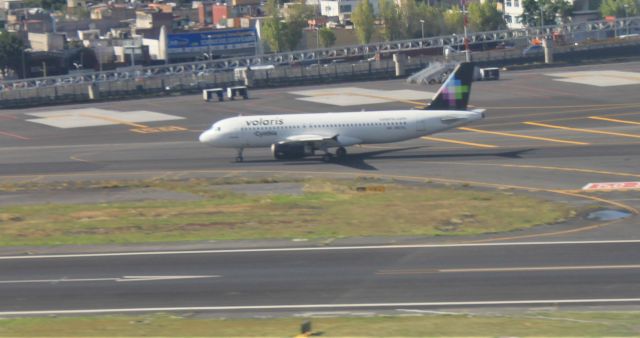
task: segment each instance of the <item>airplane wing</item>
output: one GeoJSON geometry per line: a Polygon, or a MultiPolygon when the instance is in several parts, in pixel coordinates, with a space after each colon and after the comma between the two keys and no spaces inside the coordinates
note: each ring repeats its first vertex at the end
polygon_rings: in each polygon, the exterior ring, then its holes
{"type": "Polygon", "coordinates": [[[330,137],[318,135],[294,135],[290,136],[284,141],[278,142],[281,144],[290,143],[288,144],[295,143],[313,143],[314,148],[329,147],[339,147],[340,145],[338,141],[338,135],[330,137]]]}
{"type": "Polygon", "coordinates": [[[284,143],[289,142],[319,142],[332,140],[336,141],[337,135],[330,137],[323,136],[319,135],[292,135],[294,136],[289,136],[284,143]]]}
{"type": "Polygon", "coordinates": [[[296,143],[300,142],[305,143],[314,143],[315,148],[319,149],[325,147],[333,147],[350,146],[362,143],[361,139],[340,135],[335,135],[330,137],[326,136],[318,135],[294,135],[287,138],[286,140],[279,142],[280,144],[289,143],[296,143]]]}

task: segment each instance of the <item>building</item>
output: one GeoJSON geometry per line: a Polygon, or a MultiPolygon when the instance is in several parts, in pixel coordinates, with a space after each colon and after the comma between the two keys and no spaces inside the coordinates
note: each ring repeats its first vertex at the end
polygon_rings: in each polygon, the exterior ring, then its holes
{"type": "Polygon", "coordinates": [[[36,51],[48,52],[61,50],[65,49],[66,45],[66,35],[58,33],[38,33],[28,32],[28,40],[31,47],[31,50],[36,51]]]}
{"type": "Polygon", "coordinates": [[[53,32],[55,24],[54,20],[49,13],[39,9],[25,9],[10,10],[7,16],[6,29],[12,32],[31,32],[40,33],[53,32]]]}
{"type": "Polygon", "coordinates": [[[140,11],[136,11],[136,18],[135,25],[136,29],[158,29],[163,26],[168,27],[173,27],[173,14],[170,12],[162,12],[140,11]]]}
{"type": "Polygon", "coordinates": [[[7,11],[17,9],[25,8],[25,5],[23,0],[0,0],[0,9],[3,10],[7,11]]]}
{"type": "MultiPolygon", "coordinates": [[[[331,18],[336,18],[342,23],[346,23],[346,21],[350,21],[351,14],[358,4],[359,0],[320,0],[320,7],[321,15],[331,18]]],[[[369,1],[373,9],[374,15],[379,15],[379,2],[374,0],[369,1]]]]}
{"type": "Polygon", "coordinates": [[[509,29],[519,29],[524,27],[521,20],[521,16],[523,12],[523,7],[522,0],[504,0],[504,18],[509,29]]]}
{"type": "Polygon", "coordinates": [[[224,3],[202,2],[197,5],[198,13],[198,22],[201,27],[208,27],[212,26],[223,27],[240,27],[242,24],[227,24],[228,19],[246,17],[261,16],[262,12],[260,9],[260,0],[231,0],[231,2],[224,3]]]}
{"type": "MultiPolygon", "coordinates": [[[[503,11],[505,20],[509,29],[517,29],[524,28],[524,24],[522,23],[521,18],[524,10],[523,5],[523,0],[504,0],[504,11],[503,11]]],[[[590,8],[593,4],[588,0],[565,0],[573,5],[574,9],[571,19],[571,22],[576,23],[599,19],[599,12],[598,8],[590,8]]]]}

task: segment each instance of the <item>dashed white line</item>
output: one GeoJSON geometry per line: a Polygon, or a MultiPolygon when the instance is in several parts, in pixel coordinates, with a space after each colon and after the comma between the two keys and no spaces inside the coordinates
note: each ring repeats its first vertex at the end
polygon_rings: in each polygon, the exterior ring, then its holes
{"type": "Polygon", "coordinates": [[[401,249],[424,248],[445,248],[468,247],[495,247],[518,246],[538,246],[561,245],[578,245],[601,244],[635,244],[640,243],[640,240],[609,240],[605,241],[566,241],[544,242],[514,242],[492,243],[463,243],[441,244],[418,244],[396,245],[351,246],[321,247],[268,248],[256,249],[223,249],[172,251],[152,251],[130,252],[97,253],[75,254],[26,255],[16,256],[0,256],[0,260],[40,259],[106,257],[139,256],[182,255],[211,254],[255,253],[280,252],[330,251],[363,250],[378,250],[401,249]]]}

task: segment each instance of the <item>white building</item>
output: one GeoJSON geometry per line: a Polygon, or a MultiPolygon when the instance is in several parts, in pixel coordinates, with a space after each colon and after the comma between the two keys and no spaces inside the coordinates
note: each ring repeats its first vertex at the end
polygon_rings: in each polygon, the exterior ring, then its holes
{"type": "MultiPolygon", "coordinates": [[[[597,19],[599,16],[598,8],[590,8],[590,0],[564,0],[566,1],[574,6],[573,16],[571,18],[571,22],[576,23],[585,22],[597,19]]],[[[504,0],[504,17],[509,29],[518,29],[524,27],[520,18],[523,13],[523,0],[504,0]]],[[[535,24],[539,26],[539,21],[535,24]]]]}
{"type": "MultiPolygon", "coordinates": [[[[351,14],[356,7],[360,0],[320,0],[321,15],[328,17],[336,17],[344,24],[345,20],[350,20],[351,14]]],[[[373,9],[375,15],[379,15],[379,2],[376,0],[368,0],[373,9]]]]}
{"type": "Polygon", "coordinates": [[[504,18],[506,22],[509,29],[518,29],[524,27],[521,20],[521,16],[523,13],[523,7],[522,0],[504,0],[504,18]]]}

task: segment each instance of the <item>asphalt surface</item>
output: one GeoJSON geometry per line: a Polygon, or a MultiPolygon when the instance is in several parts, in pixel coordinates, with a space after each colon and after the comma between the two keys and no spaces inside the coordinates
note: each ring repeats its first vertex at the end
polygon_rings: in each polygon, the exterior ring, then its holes
{"type": "MultiPolygon", "coordinates": [[[[589,182],[640,181],[640,102],[637,84],[602,87],[557,81],[545,73],[586,70],[614,70],[629,72],[640,70],[640,62],[552,69],[504,72],[500,81],[474,83],[470,103],[487,110],[487,119],[461,129],[396,144],[374,145],[349,148],[351,156],[345,163],[323,163],[317,159],[279,162],[272,159],[268,149],[246,149],[244,163],[232,163],[236,151],[209,148],[196,142],[198,133],[221,118],[245,114],[375,110],[405,108],[419,105],[417,101],[399,101],[351,107],[301,101],[292,91],[349,87],[389,90],[403,89],[436,91],[436,86],[424,88],[398,80],[297,88],[283,88],[253,91],[249,100],[204,103],[199,95],[18,110],[0,111],[0,182],[29,181],[92,180],[117,178],[186,177],[210,177],[226,175],[286,175],[346,177],[374,175],[408,181],[467,184],[486,189],[509,189],[575,205],[624,210],[632,216],[610,222],[579,218],[563,224],[545,226],[523,232],[450,239],[360,239],[337,241],[332,245],[359,244],[470,242],[537,242],[638,240],[640,196],[637,190],[588,193],[579,190],[589,182]],[[116,110],[145,110],[185,117],[181,120],[143,123],[147,127],[180,126],[180,131],[141,133],[131,131],[137,127],[121,123],[110,126],[60,129],[30,122],[30,113],[57,109],[83,109],[91,107],[116,110]]],[[[635,299],[638,295],[638,243],[613,243],[600,244],[442,248],[369,249],[336,251],[191,254],[182,255],[56,258],[35,258],[27,260],[0,260],[2,311],[74,310],[238,306],[268,306],[262,311],[283,311],[270,305],[352,304],[329,309],[359,308],[353,304],[374,304],[370,308],[387,308],[378,304],[496,301],[529,301],[525,304],[563,304],[563,300],[606,300],[603,304],[619,304],[611,299],[635,299]],[[215,277],[145,281],[51,281],[66,278],[89,279],[131,276],[195,276],[215,277]],[[593,268],[457,272],[429,272],[441,268],[557,267],[589,265],[593,268]],[[43,282],[12,283],[12,281],[47,280],[43,282]]],[[[319,243],[278,243],[198,244],[198,248],[242,247],[311,246],[319,243]]],[[[34,252],[122,251],[122,248],[38,248],[34,252]]],[[[162,245],[130,248],[126,251],[152,251],[190,247],[162,245]]],[[[2,250],[6,255],[20,255],[30,249],[2,250]]],[[[227,313],[257,310],[256,308],[217,310],[227,313]]],[[[446,305],[422,305],[416,307],[441,307],[446,305]]]]}
{"type": "Polygon", "coordinates": [[[361,248],[340,250],[228,252],[193,253],[91,257],[70,257],[0,260],[0,268],[3,272],[0,288],[3,304],[0,315],[62,313],[66,310],[84,309],[83,313],[128,309],[137,312],[180,308],[184,311],[206,308],[221,312],[273,310],[277,311],[333,309],[353,310],[357,309],[471,307],[473,303],[492,302],[514,305],[550,305],[575,302],[593,305],[603,301],[640,305],[638,279],[640,275],[640,242],[627,243],[573,243],[484,246],[479,245],[417,248],[361,248]],[[158,276],[188,276],[180,280],[158,280],[158,276]],[[156,280],[132,280],[133,276],[155,276],[156,280]]]}

